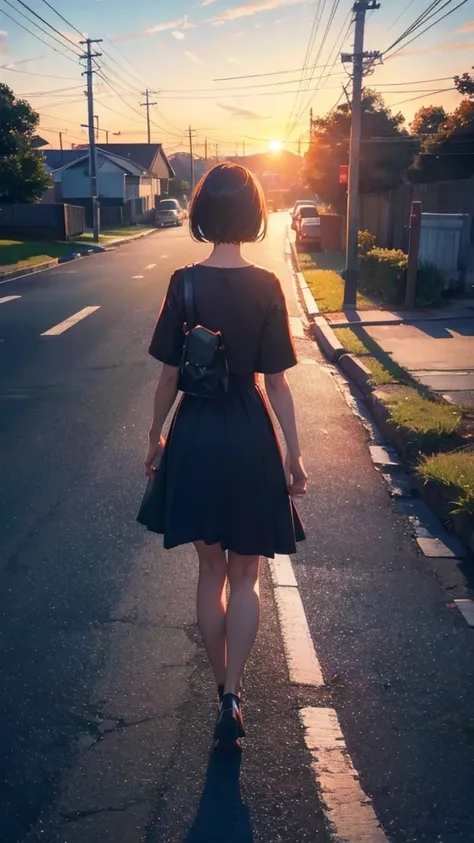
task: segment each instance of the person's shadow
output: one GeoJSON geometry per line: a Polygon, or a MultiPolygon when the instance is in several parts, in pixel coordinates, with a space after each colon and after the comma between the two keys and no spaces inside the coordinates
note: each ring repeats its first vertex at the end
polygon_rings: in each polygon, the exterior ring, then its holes
{"type": "Polygon", "coordinates": [[[253,843],[254,837],[251,825],[249,810],[242,800],[240,789],[240,773],[241,755],[231,756],[210,755],[204,787],[195,819],[184,843],[253,843]]]}

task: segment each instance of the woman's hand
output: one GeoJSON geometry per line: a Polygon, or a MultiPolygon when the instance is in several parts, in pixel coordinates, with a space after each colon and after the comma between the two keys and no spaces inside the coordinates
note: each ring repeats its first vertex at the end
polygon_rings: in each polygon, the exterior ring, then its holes
{"type": "Polygon", "coordinates": [[[166,442],[163,436],[161,436],[158,442],[149,438],[149,442],[144,464],[145,474],[149,479],[153,479],[154,473],[162,455],[166,442]]]}
{"type": "Polygon", "coordinates": [[[290,481],[288,488],[289,493],[292,497],[305,495],[307,489],[308,477],[304,467],[303,460],[301,456],[293,459],[290,456],[289,465],[290,481]]]}

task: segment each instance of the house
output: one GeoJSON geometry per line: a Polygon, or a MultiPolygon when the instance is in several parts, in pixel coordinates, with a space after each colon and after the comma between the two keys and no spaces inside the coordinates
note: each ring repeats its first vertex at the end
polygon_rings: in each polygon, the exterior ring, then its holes
{"type": "MultiPolygon", "coordinates": [[[[136,222],[141,216],[155,207],[155,197],[166,191],[169,177],[173,172],[160,145],[151,145],[155,149],[149,151],[148,155],[140,154],[140,149],[149,145],[142,144],[121,145],[117,144],[110,144],[96,149],[97,167],[97,183],[102,222],[106,225],[118,225],[122,223],[136,222]],[[113,147],[130,153],[125,157],[111,151],[113,147]],[[141,162],[151,163],[152,170],[141,162]],[[131,153],[141,159],[138,163],[131,153]]],[[[62,156],[71,159],[62,166],[52,169],[52,176],[55,186],[55,200],[74,205],[82,205],[86,211],[86,223],[90,224],[91,214],[89,153],[87,146],[64,151],[62,156]]],[[[47,166],[53,168],[57,160],[57,150],[52,150],[46,157],[47,166]]]]}
{"type": "MultiPolygon", "coordinates": [[[[104,152],[129,160],[140,166],[144,170],[148,170],[155,178],[160,180],[160,184],[161,190],[156,191],[159,194],[168,194],[168,181],[176,175],[163,149],[162,144],[132,143],[113,143],[109,144],[101,144],[100,149],[104,152]]],[[[72,152],[76,152],[82,147],[76,147],[72,152]]],[[[89,148],[86,143],[82,148],[89,148]]]]}

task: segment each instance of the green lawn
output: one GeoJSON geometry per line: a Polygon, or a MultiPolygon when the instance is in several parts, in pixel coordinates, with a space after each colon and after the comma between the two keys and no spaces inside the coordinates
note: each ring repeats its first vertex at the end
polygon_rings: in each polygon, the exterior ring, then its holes
{"type": "Polygon", "coordinates": [[[345,351],[361,358],[361,360],[372,373],[372,382],[378,386],[399,383],[404,379],[404,371],[397,366],[382,350],[366,332],[363,328],[342,328],[333,330],[345,351]]]}
{"type": "Polygon", "coordinates": [[[464,514],[474,517],[474,451],[459,450],[455,452],[436,454],[428,457],[424,457],[418,468],[419,475],[426,482],[437,482],[453,491],[453,507],[452,514],[464,514]]]}
{"type": "Polygon", "coordinates": [[[0,269],[6,271],[13,269],[32,266],[43,262],[49,260],[60,257],[71,252],[73,248],[73,244],[65,242],[53,241],[28,241],[9,239],[0,239],[0,269]]]}
{"type": "Polygon", "coordinates": [[[408,431],[419,450],[424,451],[436,450],[459,429],[462,417],[461,409],[456,406],[432,400],[420,394],[416,389],[409,387],[400,388],[379,397],[389,410],[390,419],[395,425],[408,431]]]}
{"type": "MultiPolygon", "coordinates": [[[[315,253],[301,252],[298,256],[300,267],[310,289],[322,313],[341,312],[343,307],[344,282],[339,273],[344,269],[344,253],[315,253]]],[[[357,309],[370,309],[377,306],[368,296],[358,293],[357,300],[357,309]]]]}
{"type": "MultiPolygon", "coordinates": [[[[115,239],[121,237],[126,237],[136,235],[149,230],[153,227],[150,226],[140,225],[130,226],[114,228],[102,228],[100,234],[100,240],[105,242],[109,239],[115,239]]],[[[92,241],[93,235],[94,234],[90,231],[85,232],[77,238],[77,242],[84,241],[88,243],[92,241]]]]}

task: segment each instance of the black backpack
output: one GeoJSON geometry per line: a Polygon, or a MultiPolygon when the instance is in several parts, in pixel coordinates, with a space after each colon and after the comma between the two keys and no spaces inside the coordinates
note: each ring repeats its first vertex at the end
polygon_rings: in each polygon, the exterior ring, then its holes
{"type": "Polygon", "coordinates": [[[210,397],[224,394],[228,392],[229,377],[226,355],[221,332],[214,332],[200,325],[195,326],[194,285],[192,267],[187,267],[183,274],[183,294],[185,319],[184,330],[185,335],[178,384],[178,388],[183,392],[198,397],[210,397]]]}

